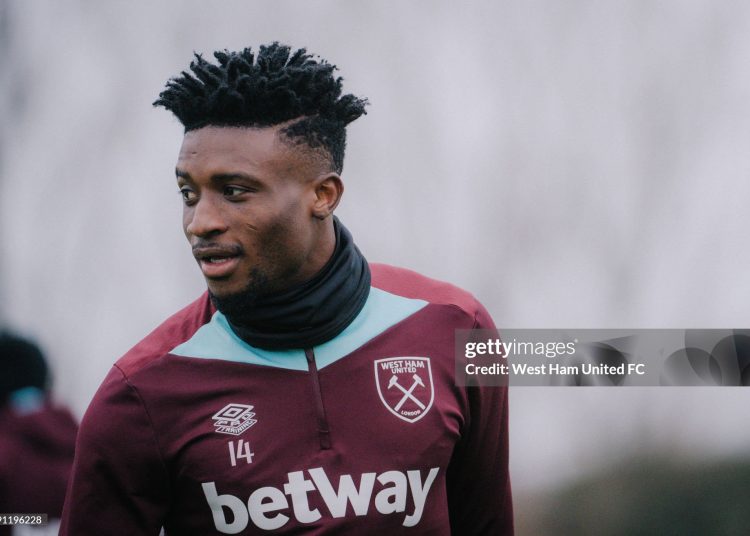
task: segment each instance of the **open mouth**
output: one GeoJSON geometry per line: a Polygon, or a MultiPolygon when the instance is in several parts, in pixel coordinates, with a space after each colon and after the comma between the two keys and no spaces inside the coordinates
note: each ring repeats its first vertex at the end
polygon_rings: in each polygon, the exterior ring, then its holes
{"type": "Polygon", "coordinates": [[[221,264],[230,261],[230,260],[235,257],[222,257],[215,256],[211,257],[208,257],[200,260],[200,262],[208,264],[221,264]]]}
{"type": "Polygon", "coordinates": [[[228,277],[234,272],[239,262],[240,253],[235,248],[219,247],[198,247],[193,249],[193,253],[205,277],[212,279],[219,279],[228,277]]]}

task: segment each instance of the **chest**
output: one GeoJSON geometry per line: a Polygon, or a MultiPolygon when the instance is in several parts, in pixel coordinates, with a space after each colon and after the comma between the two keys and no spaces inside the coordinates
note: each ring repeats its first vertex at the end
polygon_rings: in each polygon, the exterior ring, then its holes
{"type": "Polygon", "coordinates": [[[318,370],[313,355],[307,371],[234,364],[225,368],[211,362],[200,362],[202,372],[192,370],[193,381],[163,406],[157,429],[163,430],[161,441],[172,483],[175,520],[193,527],[212,519],[216,528],[267,530],[304,526],[308,528],[338,526],[365,518],[382,530],[436,522],[445,510],[445,475],[455,444],[460,438],[465,419],[463,401],[453,381],[452,361],[436,355],[401,356],[366,350],[318,370]],[[425,511],[435,513],[426,521],[425,511]]]}

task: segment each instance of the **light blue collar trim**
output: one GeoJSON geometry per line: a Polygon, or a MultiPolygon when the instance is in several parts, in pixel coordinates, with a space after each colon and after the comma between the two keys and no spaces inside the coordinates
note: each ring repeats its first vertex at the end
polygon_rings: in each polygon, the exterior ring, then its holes
{"type": "Polygon", "coordinates": [[[11,392],[8,396],[8,401],[10,405],[17,414],[26,415],[37,412],[42,409],[44,405],[45,395],[43,391],[36,387],[28,386],[11,392]]]}
{"type": "MultiPolygon", "coordinates": [[[[225,316],[217,311],[208,323],[197,330],[192,338],[173,349],[170,353],[179,356],[222,360],[296,370],[308,370],[307,364],[303,349],[272,351],[254,347],[241,340],[231,329],[225,316]]],[[[350,325],[335,338],[314,348],[317,367],[320,369],[333,363],[352,352],[394,325],[417,312],[427,305],[426,301],[401,297],[371,286],[368,298],[362,310],[350,325]]]]}

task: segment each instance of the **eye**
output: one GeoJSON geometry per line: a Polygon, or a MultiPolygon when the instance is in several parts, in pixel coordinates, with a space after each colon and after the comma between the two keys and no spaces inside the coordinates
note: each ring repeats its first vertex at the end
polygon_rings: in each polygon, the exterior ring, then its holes
{"type": "Polygon", "coordinates": [[[224,196],[229,197],[238,197],[245,193],[250,192],[247,188],[229,185],[223,187],[223,192],[224,196]]]}
{"type": "Polygon", "coordinates": [[[190,188],[186,186],[180,187],[179,193],[186,204],[193,202],[196,198],[196,193],[190,188]]]}

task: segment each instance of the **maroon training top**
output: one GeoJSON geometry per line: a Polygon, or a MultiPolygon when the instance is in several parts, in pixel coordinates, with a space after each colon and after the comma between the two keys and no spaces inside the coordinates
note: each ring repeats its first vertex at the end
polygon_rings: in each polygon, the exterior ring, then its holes
{"type": "MultiPolygon", "coordinates": [[[[16,411],[10,404],[0,409],[0,513],[45,513],[52,524],[61,516],[65,491],[73,460],[77,423],[67,409],[54,406],[48,401],[44,401],[39,407],[29,411],[16,411]]],[[[0,535],[11,534],[10,526],[0,526],[0,535]]]]}
{"type": "Polygon", "coordinates": [[[166,321],[116,363],[95,396],[83,420],[60,535],[158,535],[162,525],[168,535],[247,534],[513,534],[513,522],[508,464],[507,388],[457,387],[454,378],[454,329],[495,328],[485,309],[468,292],[403,269],[372,263],[372,287],[366,305],[355,320],[337,338],[310,349],[271,351],[251,347],[234,334],[223,315],[213,309],[206,294],[166,321]]]}

